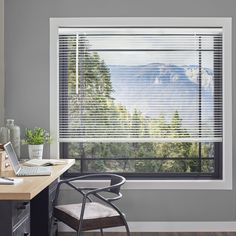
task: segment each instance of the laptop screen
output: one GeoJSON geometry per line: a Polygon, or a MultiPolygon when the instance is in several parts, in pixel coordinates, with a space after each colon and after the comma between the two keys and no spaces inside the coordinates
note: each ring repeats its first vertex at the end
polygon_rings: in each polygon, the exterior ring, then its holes
{"type": "Polygon", "coordinates": [[[5,150],[11,162],[13,168],[16,174],[19,171],[20,167],[21,167],[16,154],[12,145],[11,142],[8,142],[8,143],[4,145],[5,150]]]}

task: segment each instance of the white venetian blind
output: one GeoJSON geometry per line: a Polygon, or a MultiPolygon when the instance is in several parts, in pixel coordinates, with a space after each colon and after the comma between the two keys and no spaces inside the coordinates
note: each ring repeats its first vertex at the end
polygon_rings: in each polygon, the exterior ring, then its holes
{"type": "Polygon", "coordinates": [[[59,33],[59,142],[82,141],[101,142],[105,141],[112,142],[157,142],[162,141],[175,142],[179,141],[190,142],[222,142],[222,28],[127,28],[60,28],[59,33]]]}

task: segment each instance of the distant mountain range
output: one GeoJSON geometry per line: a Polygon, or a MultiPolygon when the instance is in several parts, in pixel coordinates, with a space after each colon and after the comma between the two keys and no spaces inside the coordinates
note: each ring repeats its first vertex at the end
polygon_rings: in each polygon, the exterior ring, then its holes
{"type": "MultiPolygon", "coordinates": [[[[197,119],[199,112],[199,68],[195,65],[182,65],[155,63],[150,63],[150,64],[134,66],[114,65],[109,65],[112,84],[114,91],[113,96],[116,100],[118,102],[124,105],[132,112],[135,108],[139,110],[147,116],[153,118],[158,116],[162,113],[165,114],[166,119],[170,120],[174,111],[178,111],[184,122],[190,119],[197,119]],[[171,113],[170,113],[166,110],[171,110],[171,113]]],[[[202,68],[201,97],[203,119],[207,121],[212,118],[213,112],[213,73],[211,69],[207,68],[202,68]]]]}

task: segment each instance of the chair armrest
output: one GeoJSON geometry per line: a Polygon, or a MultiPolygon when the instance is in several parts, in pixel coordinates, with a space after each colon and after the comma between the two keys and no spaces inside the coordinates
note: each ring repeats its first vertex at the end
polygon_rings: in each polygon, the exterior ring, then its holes
{"type": "Polygon", "coordinates": [[[62,184],[66,184],[68,185],[75,190],[76,190],[82,194],[84,198],[90,200],[88,201],[92,201],[89,195],[93,195],[104,201],[109,202],[117,200],[121,198],[122,194],[118,191],[115,190],[119,190],[121,186],[125,183],[125,179],[122,177],[118,176],[118,178],[123,178],[120,182],[112,183],[112,179],[113,177],[118,175],[112,174],[87,174],[89,175],[85,175],[72,178],[63,180],[59,182],[55,199],[55,201],[57,200],[59,192],[59,190],[62,184]],[[111,182],[109,186],[107,186],[100,188],[90,187],[92,188],[86,187],[78,187],[71,183],[77,180],[83,180],[91,178],[104,178],[104,177],[108,178],[111,182]],[[106,198],[99,194],[99,193],[103,192],[107,192],[112,193],[116,195],[115,197],[106,198]]]}
{"type": "MultiPolygon", "coordinates": [[[[85,192],[82,191],[92,190],[95,188],[82,188],[84,187],[79,188],[75,186],[71,183],[66,180],[63,180],[59,182],[57,186],[56,191],[55,197],[53,201],[53,205],[55,206],[60,192],[61,185],[64,184],[65,184],[69,186],[73,189],[77,191],[82,195],[83,195],[83,197],[85,196],[85,192]]],[[[89,199],[90,202],[92,200],[88,197],[86,197],[89,199]]]]}
{"type": "MultiPolygon", "coordinates": [[[[82,191],[96,190],[97,188],[78,187],[72,184],[71,182],[78,180],[81,180],[91,178],[105,176],[102,174],[88,174],[90,175],[85,175],[76,177],[63,180],[61,180],[58,184],[56,191],[56,194],[53,203],[55,205],[58,198],[60,189],[62,184],[64,184],[68,185],[72,188],[80,193],[85,197],[85,196],[86,193],[82,191]]],[[[92,200],[88,197],[90,196],[86,196],[89,200],[90,201],[92,200]]]]}
{"type": "Polygon", "coordinates": [[[110,202],[120,199],[122,197],[122,193],[121,195],[120,191],[114,191],[118,189],[117,188],[121,189],[120,188],[125,182],[125,178],[124,180],[115,184],[105,187],[94,189],[90,191],[89,191],[85,194],[88,196],[92,194],[93,195],[97,197],[102,200],[108,202],[106,201],[110,202]],[[116,195],[117,196],[107,198],[99,194],[103,192],[108,192],[116,195]]]}

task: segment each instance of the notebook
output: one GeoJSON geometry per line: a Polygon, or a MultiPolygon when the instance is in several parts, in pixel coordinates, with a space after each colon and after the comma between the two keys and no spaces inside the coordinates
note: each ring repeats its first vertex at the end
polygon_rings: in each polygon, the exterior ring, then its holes
{"type": "Polygon", "coordinates": [[[12,142],[9,142],[4,145],[4,148],[8,156],[11,163],[16,176],[40,176],[51,175],[51,168],[49,167],[31,167],[21,166],[18,160],[17,156],[11,143],[12,142]]]}
{"type": "Polygon", "coordinates": [[[36,159],[32,159],[30,160],[29,160],[23,163],[24,166],[50,166],[61,165],[66,164],[66,161],[65,160],[53,159],[41,159],[43,160],[36,159]]]}

